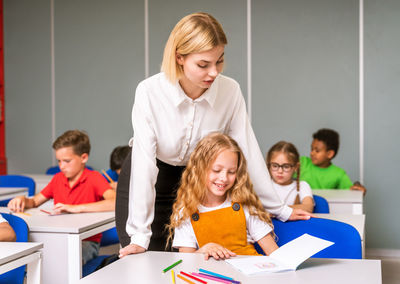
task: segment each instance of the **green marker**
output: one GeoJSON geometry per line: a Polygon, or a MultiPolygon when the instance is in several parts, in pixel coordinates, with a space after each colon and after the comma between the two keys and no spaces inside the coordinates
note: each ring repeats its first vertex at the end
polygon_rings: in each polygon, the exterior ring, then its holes
{"type": "Polygon", "coordinates": [[[182,259],[179,260],[166,268],[163,270],[163,273],[167,272],[169,270],[182,262],[182,259]]]}

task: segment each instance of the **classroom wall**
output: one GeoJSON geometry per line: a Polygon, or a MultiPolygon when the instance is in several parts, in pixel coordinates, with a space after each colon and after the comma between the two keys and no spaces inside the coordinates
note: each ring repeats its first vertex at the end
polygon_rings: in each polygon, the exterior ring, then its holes
{"type": "MultiPolygon", "coordinates": [[[[359,179],[359,120],[358,59],[358,0],[252,0],[251,24],[252,80],[251,106],[253,126],[263,154],[274,143],[282,139],[294,142],[303,156],[308,154],[312,133],[320,127],[332,127],[341,133],[341,149],[333,162],[346,169],[353,181],[359,179]]],[[[130,116],[136,84],[144,78],[144,1],[114,0],[80,0],[68,1],[54,0],[55,58],[55,128],[57,136],[67,129],[76,128],[85,130],[90,134],[93,149],[88,163],[96,169],[107,168],[109,154],[114,146],[126,144],[132,135],[130,116]]],[[[400,249],[400,227],[389,219],[397,214],[395,203],[400,194],[395,188],[395,171],[400,152],[394,145],[400,134],[398,126],[400,120],[396,110],[399,88],[395,75],[399,73],[399,57],[396,53],[399,48],[399,3],[395,0],[365,0],[365,151],[364,155],[365,183],[369,190],[365,200],[367,219],[367,247],[400,249]]],[[[43,173],[52,162],[50,22],[50,0],[4,0],[6,123],[6,146],[9,173],[43,173]]],[[[229,43],[225,51],[225,74],[236,79],[241,85],[244,96],[248,102],[247,61],[247,0],[193,1],[175,0],[171,1],[149,0],[149,75],[159,72],[164,44],[171,29],[182,16],[195,11],[208,11],[221,22],[227,34],[229,43]]]]}

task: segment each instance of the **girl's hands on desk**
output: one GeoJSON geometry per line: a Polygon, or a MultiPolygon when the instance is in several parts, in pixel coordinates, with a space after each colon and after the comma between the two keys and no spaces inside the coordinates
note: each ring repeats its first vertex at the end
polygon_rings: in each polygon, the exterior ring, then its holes
{"type": "Polygon", "coordinates": [[[120,248],[119,254],[119,258],[124,258],[122,257],[126,256],[130,254],[133,254],[142,253],[146,251],[146,249],[138,245],[134,244],[131,244],[127,246],[121,249],[120,248]]]}
{"type": "Polygon", "coordinates": [[[224,247],[216,243],[208,243],[196,251],[205,255],[205,260],[208,260],[210,256],[217,260],[220,259],[227,259],[233,256],[237,256],[235,255],[237,254],[224,247]]]}

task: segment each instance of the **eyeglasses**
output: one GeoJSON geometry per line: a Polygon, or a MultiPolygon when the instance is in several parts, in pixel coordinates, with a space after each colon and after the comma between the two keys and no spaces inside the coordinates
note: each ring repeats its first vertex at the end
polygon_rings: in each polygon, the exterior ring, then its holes
{"type": "Polygon", "coordinates": [[[278,171],[280,167],[285,172],[289,172],[294,166],[295,165],[289,164],[283,164],[281,165],[277,163],[269,163],[268,165],[271,171],[278,171]]]}

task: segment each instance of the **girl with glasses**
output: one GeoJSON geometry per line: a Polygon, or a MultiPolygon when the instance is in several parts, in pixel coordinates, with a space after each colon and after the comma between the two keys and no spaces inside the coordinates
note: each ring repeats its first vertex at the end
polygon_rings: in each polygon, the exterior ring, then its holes
{"type": "Polygon", "coordinates": [[[314,202],[311,189],[307,182],[299,181],[300,171],[299,154],[295,146],[291,143],[284,141],[280,141],[271,147],[266,158],[267,166],[273,182],[273,186],[282,202],[293,208],[299,208],[311,213],[314,207],[314,202]],[[294,173],[296,173],[296,178],[293,180],[294,173]]]}

